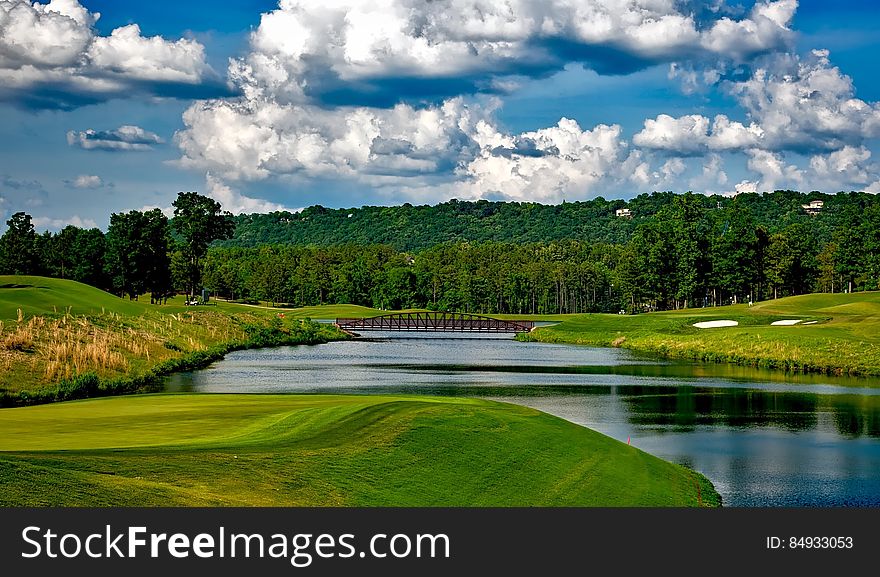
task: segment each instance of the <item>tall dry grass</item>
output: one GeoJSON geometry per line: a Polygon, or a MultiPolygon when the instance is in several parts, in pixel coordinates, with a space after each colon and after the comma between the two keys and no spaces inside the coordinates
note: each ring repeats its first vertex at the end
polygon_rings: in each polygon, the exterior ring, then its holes
{"type": "Polygon", "coordinates": [[[27,319],[20,309],[17,321],[0,322],[0,384],[16,389],[36,385],[45,385],[87,373],[109,376],[129,373],[135,367],[145,368],[155,363],[190,352],[206,350],[218,342],[244,338],[244,331],[226,315],[214,314],[158,314],[124,318],[112,312],[90,317],[73,315],[68,308],[57,317],[34,316],[27,319]]]}

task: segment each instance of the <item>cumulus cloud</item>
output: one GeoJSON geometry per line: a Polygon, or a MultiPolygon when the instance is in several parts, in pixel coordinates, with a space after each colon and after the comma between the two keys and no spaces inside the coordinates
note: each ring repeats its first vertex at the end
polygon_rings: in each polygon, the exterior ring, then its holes
{"type": "Polygon", "coordinates": [[[461,98],[447,101],[441,105],[418,109],[402,103],[390,109],[351,107],[324,109],[311,105],[286,105],[267,100],[215,100],[195,103],[182,116],[187,129],[176,133],[175,139],[183,154],[180,165],[203,169],[228,179],[260,180],[271,176],[300,174],[311,177],[332,176],[342,178],[355,178],[362,175],[418,175],[451,170],[461,159],[466,158],[475,119],[485,112],[480,106],[467,106],[461,98]]]}
{"type": "Polygon", "coordinates": [[[704,48],[713,53],[728,56],[737,61],[743,61],[756,54],[775,48],[779,48],[790,42],[793,34],[789,27],[798,6],[797,0],[781,0],[774,2],[760,2],[756,3],[749,17],[741,20],[734,20],[728,17],[724,17],[713,23],[710,29],[701,35],[701,43],[704,48]]]}
{"type": "Polygon", "coordinates": [[[815,178],[824,187],[834,187],[844,183],[858,185],[864,185],[877,176],[876,167],[870,160],[872,155],[870,150],[863,146],[856,147],[846,146],[841,149],[825,155],[813,155],[810,160],[810,167],[815,178]]]}
{"type": "Polygon", "coordinates": [[[786,163],[782,154],[759,149],[752,149],[747,151],[748,160],[747,165],[749,169],[759,174],[760,179],[757,185],[763,191],[770,191],[778,189],[798,189],[804,182],[804,172],[795,165],[786,163]]]}
{"type": "Polygon", "coordinates": [[[798,186],[837,177],[872,183],[870,162],[861,151],[865,139],[880,135],[877,106],[855,98],[851,80],[830,64],[827,52],[817,51],[805,58],[775,52],[792,45],[791,23],[798,4],[795,0],[760,1],[738,14],[722,1],[709,8],[666,0],[572,2],[525,0],[389,0],[316,2],[281,0],[278,9],[265,13],[250,37],[250,52],[229,62],[228,77],[241,96],[197,101],[183,113],[184,127],[173,138],[182,153],[177,165],[207,173],[208,187],[220,201],[243,210],[271,210],[271,203],[240,196],[235,183],[273,179],[290,182],[327,179],[355,181],[380,193],[426,198],[500,198],[549,202],[651,187],[674,188],[682,182],[707,190],[729,190],[729,177],[722,156],[740,153],[752,175],[732,187],[739,190],[798,186]],[[516,90],[518,80],[555,70],[576,61],[601,73],[622,73],[660,62],[670,62],[670,78],[681,78],[692,92],[723,88],[743,107],[743,117],[663,114],[647,119],[629,144],[616,123],[586,128],[565,117],[554,126],[518,133],[507,131],[494,116],[501,100],[477,93],[516,90]],[[799,167],[785,158],[788,150],[813,153],[810,167],[799,167]]]}
{"type": "Polygon", "coordinates": [[[101,177],[94,175],[80,175],[72,180],[65,180],[65,185],[71,188],[84,189],[94,189],[103,187],[105,184],[101,177]]]}
{"type": "Polygon", "coordinates": [[[33,227],[38,231],[48,230],[57,231],[69,225],[72,225],[79,228],[97,228],[97,224],[93,219],[87,218],[83,218],[77,215],[73,215],[68,217],[56,218],[41,216],[32,218],[33,227]]]}
{"type": "Polygon", "coordinates": [[[461,172],[466,178],[459,183],[457,189],[466,198],[500,198],[523,201],[558,202],[567,196],[585,197],[610,184],[637,180],[644,177],[647,168],[638,153],[629,151],[626,142],[621,139],[621,126],[598,125],[592,130],[582,130],[576,121],[563,118],[556,126],[523,133],[515,137],[501,133],[484,121],[475,135],[475,139],[480,145],[480,152],[461,172]],[[510,150],[516,141],[533,143],[531,147],[546,154],[498,154],[499,150],[510,150]]]}
{"type": "Polygon", "coordinates": [[[809,57],[802,59],[795,55],[786,54],[773,56],[764,66],[757,68],[751,78],[744,81],[730,83],[728,88],[746,110],[753,122],[759,124],[764,134],[762,147],[772,150],[828,151],[840,149],[847,145],[858,145],[865,139],[880,136],[880,104],[866,102],[855,97],[852,79],[830,64],[828,50],[813,50],[809,57]]]}
{"type": "Polygon", "coordinates": [[[153,210],[158,209],[169,219],[174,216],[174,210],[175,210],[173,206],[161,206],[154,204],[147,204],[135,210],[142,212],[148,212],[153,210]]]}
{"type": "Polygon", "coordinates": [[[689,182],[688,186],[690,190],[699,191],[709,194],[719,191],[728,184],[728,176],[724,168],[724,162],[721,156],[716,153],[712,153],[705,157],[700,174],[692,178],[689,182]]]}
{"type": "Polygon", "coordinates": [[[117,151],[143,151],[152,149],[154,145],[164,143],[163,139],[156,134],[137,126],[129,125],[123,125],[116,129],[101,131],[90,129],[83,131],[68,131],[67,136],[67,141],[69,145],[89,150],[95,149],[117,151]]]}
{"type": "Polygon", "coordinates": [[[145,38],[136,24],[116,28],[107,38],[97,35],[94,26],[101,14],[90,12],[76,0],[52,0],[47,4],[22,0],[0,0],[0,98],[29,106],[69,108],[80,104],[138,93],[173,95],[176,88],[216,83],[216,75],[206,63],[203,45],[194,40],[184,39],[169,41],[157,36],[145,38]]]}
{"type": "Polygon", "coordinates": [[[754,124],[746,126],[739,122],[731,121],[726,115],[717,115],[710,125],[710,120],[702,115],[687,115],[676,118],[662,113],[654,119],[645,119],[643,130],[634,135],[633,143],[638,146],[649,149],[666,151],[684,155],[702,155],[710,151],[722,151],[748,148],[757,146],[764,135],[762,128],[754,124]]]}
{"type": "Polygon", "coordinates": [[[220,179],[208,173],[206,177],[206,195],[221,203],[223,209],[233,214],[250,213],[266,213],[280,211],[296,211],[279,204],[259,199],[252,198],[235,191],[220,179]]]}
{"type": "Polygon", "coordinates": [[[318,3],[309,0],[281,0],[278,9],[262,15],[259,27],[251,34],[251,53],[230,63],[229,76],[251,96],[270,93],[286,102],[303,102],[308,96],[352,104],[394,103],[410,91],[414,96],[438,98],[505,85],[497,78],[515,74],[543,74],[577,60],[600,72],[629,72],[655,63],[702,55],[742,60],[777,48],[791,41],[790,21],[797,4],[794,0],[758,3],[750,14],[738,21],[706,10],[704,18],[696,18],[691,9],[669,0],[600,0],[573,3],[566,0],[342,0],[318,3]],[[419,83],[405,82],[401,79],[421,79],[419,83]]]}

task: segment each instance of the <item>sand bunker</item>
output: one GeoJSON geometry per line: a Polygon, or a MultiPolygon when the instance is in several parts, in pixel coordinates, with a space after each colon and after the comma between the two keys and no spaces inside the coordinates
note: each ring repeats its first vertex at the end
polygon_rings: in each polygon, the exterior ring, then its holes
{"type": "Polygon", "coordinates": [[[799,319],[787,319],[785,320],[781,320],[772,322],[770,326],[788,326],[795,325],[803,321],[799,319]]]}
{"type": "Polygon", "coordinates": [[[802,324],[806,325],[811,325],[816,324],[819,322],[814,320],[813,321],[809,321],[802,324]]]}
{"type": "Polygon", "coordinates": [[[714,321],[707,321],[695,323],[692,325],[697,328],[708,328],[727,327],[738,326],[739,323],[737,321],[729,320],[718,320],[714,321]]]}

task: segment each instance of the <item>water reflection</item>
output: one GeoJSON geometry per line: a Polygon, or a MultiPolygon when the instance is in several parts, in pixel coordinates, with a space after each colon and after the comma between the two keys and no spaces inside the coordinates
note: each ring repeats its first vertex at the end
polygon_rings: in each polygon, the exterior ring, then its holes
{"type": "Polygon", "coordinates": [[[789,375],[743,367],[662,362],[617,350],[517,342],[507,339],[447,339],[438,340],[422,338],[384,339],[237,352],[203,371],[175,375],[168,380],[168,389],[213,392],[258,392],[411,393],[488,398],[530,406],[586,426],[623,441],[630,437],[633,444],[660,457],[693,467],[710,477],[727,505],[758,506],[880,506],[880,388],[875,381],[814,375],[789,375]]]}

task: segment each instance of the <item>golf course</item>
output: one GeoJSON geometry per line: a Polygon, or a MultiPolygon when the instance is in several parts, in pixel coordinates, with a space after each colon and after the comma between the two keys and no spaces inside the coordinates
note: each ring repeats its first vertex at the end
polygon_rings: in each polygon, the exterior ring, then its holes
{"type": "Polygon", "coordinates": [[[558,324],[538,329],[519,338],[544,342],[567,343],[606,347],[620,347],[670,358],[679,358],[707,362],[725,362],[791,371],[874,376],[880,374],[880,291],[848,294],[811,294],[760,302],[753,305],[741,304],[731,306],[656,312],[636,315],[613,315],[605,314],[573,315],[558,324]],[[736,325],[697,329],[695,323],[731,321],[736,325]]]}
{"type": "MultiPolygon", "coordinates": [[[[169,372],[199,368],[235,349],[320,342],[348,337],[333,327],[309,319],[378,315],[384,311],[347,305],[286,309],[220,302],[211,306],[185,306],[178,298],[161,305],[122,299],[86,285],[62,280],[18,276],[0,278],[2,394],[11,407],[0,410],[0,506],[149,506],[153,505],[332,506],[718,506],[721,499],[706,477],[581,426],[530,408],[488,400],[407,395],[153,393],[152,383],[169,372]]],[[[663,356],[748,364],[785,370],[880,375],[880,293],[806,295],[747,305],[631,315],[568,315],[533,319],[557,322],[522,337],[534,340],[629,348],[663,356]],[[719,323],[733,325],[697,329],[697,323],[719,323]]]]}
{"type": "Polygon", "coordinates": [[[719,505],[717,494],[703,476],[579,426],[528,408],[486,401],[424,397],[281,395],[138,395],[0,410],[0,506],[169,506],[173,505],[314,506],[676,506],[719,505]]]}
{"type": "Polygon", "coordinates": [[[338,306],[306,311],[287,311],[227,303],[189,308],[174,298],[163,306],[122,299],[79,283],[39,277],[0,277],[0,318],[2,322],[2,395],[15,407],[0,409],[0,506],[338,505],[573,506],[717,506],[721,499],[704,476],[570,422],[525,407],[482,400],[413,396],[140,394],[152,390],[150,384],[168,371],[194,369],[233,349],[347,338],[335,328],[302,319],[313,316],[364,313],[356,307],[338,306]]]}

